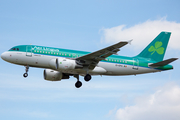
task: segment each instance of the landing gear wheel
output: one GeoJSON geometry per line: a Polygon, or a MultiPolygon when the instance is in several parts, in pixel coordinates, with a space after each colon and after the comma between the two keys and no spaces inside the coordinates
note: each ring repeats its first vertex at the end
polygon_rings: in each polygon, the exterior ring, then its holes
{"type": "Polygon", "coordinates": [[[28,73],[24,73],[23,76],[26,78],[28,75],[28,73]]]}
{"type": "Polygon", "coordinates": [[[88,82],[89,81],[91,80],[91,75],[90,74],[86,74],[86,77],[85,75],[84,80],[88,82]]]}
{"type": "Polygon", "coordinates": [[[75,84],[76,89],[77,88],[80,88],[82,86],[82,82],[81,81],[77,81],[75,84]]]}
{"type": "Polygon", "coordinates": [[[29,65],[25,66],[25,73],[22,75],[26,78],[28,75],[29,66],[27,66],[29,65]]]}

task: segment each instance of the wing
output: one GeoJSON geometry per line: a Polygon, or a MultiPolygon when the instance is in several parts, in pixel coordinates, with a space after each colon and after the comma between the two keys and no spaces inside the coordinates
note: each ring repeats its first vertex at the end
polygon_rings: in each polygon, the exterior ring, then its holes
{"type": "Polygon", "coordinates": [[[99,61],[104,60],[106,59],[104,58],[106,58],[112,55],[112,54],[116,54],[119,50],[120,51],[119,47],[120,48],[127,44],[131,42],[132,40],[128,41],[122,41],[118,43],[113,45],[97,51],[95,52],[90,53],[80,57],[76,58],[77,64],[82,65],[84,68],[92,70],[97,65],[99,61]]]}

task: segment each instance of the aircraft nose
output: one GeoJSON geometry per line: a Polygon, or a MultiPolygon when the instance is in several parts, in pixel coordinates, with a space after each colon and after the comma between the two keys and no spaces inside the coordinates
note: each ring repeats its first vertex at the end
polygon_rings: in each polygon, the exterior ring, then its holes
{"type": "Polygon", "coordinates": [[[6,60],[7,56],[7,53],[5,52],[1,54],[1,58],[4,60],[6,60]]]}

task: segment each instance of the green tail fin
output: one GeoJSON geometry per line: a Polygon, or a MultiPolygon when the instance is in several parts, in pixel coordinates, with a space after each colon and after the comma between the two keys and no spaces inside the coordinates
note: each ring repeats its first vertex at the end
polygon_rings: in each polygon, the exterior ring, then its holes
{"type": "Polygon", "coordinates": [[[169,32],[161,32],[146,48],[136,57],[141,57],[148,58],[154,60],[158,62],[163,60],[169,40],[171,33],[169,32]]]}

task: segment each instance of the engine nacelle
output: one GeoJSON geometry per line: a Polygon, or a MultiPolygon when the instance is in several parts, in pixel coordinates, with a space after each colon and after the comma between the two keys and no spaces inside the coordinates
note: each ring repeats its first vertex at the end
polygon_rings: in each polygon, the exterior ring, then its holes
{"type": "Polygon", "coordinates": [[[75,60],[67,59],[64,58],[64,59],[57,58],[56,62],[57,66],[57,69],[60,70],[64,70],[75,69],[76,65],[77,65],[75,60]]]}
{"type": "Polygon", "coordinates": [[[63,79],[63,73],[58,71],[56,71],[49,69],[45,69],[44,72],[44,78],[45,80],[54,81],[61,81],[59,80],[63,79]]]}
{"type": "Polygon", "coordinates": [[[82,68],[82,66],[78,65],[75,60],[68,59],[64,58],[55,58],[57,59],[52,59],[49,63],[49,64],[52,69],[59,70],[70,70],[78,68],[82,68]]]}

